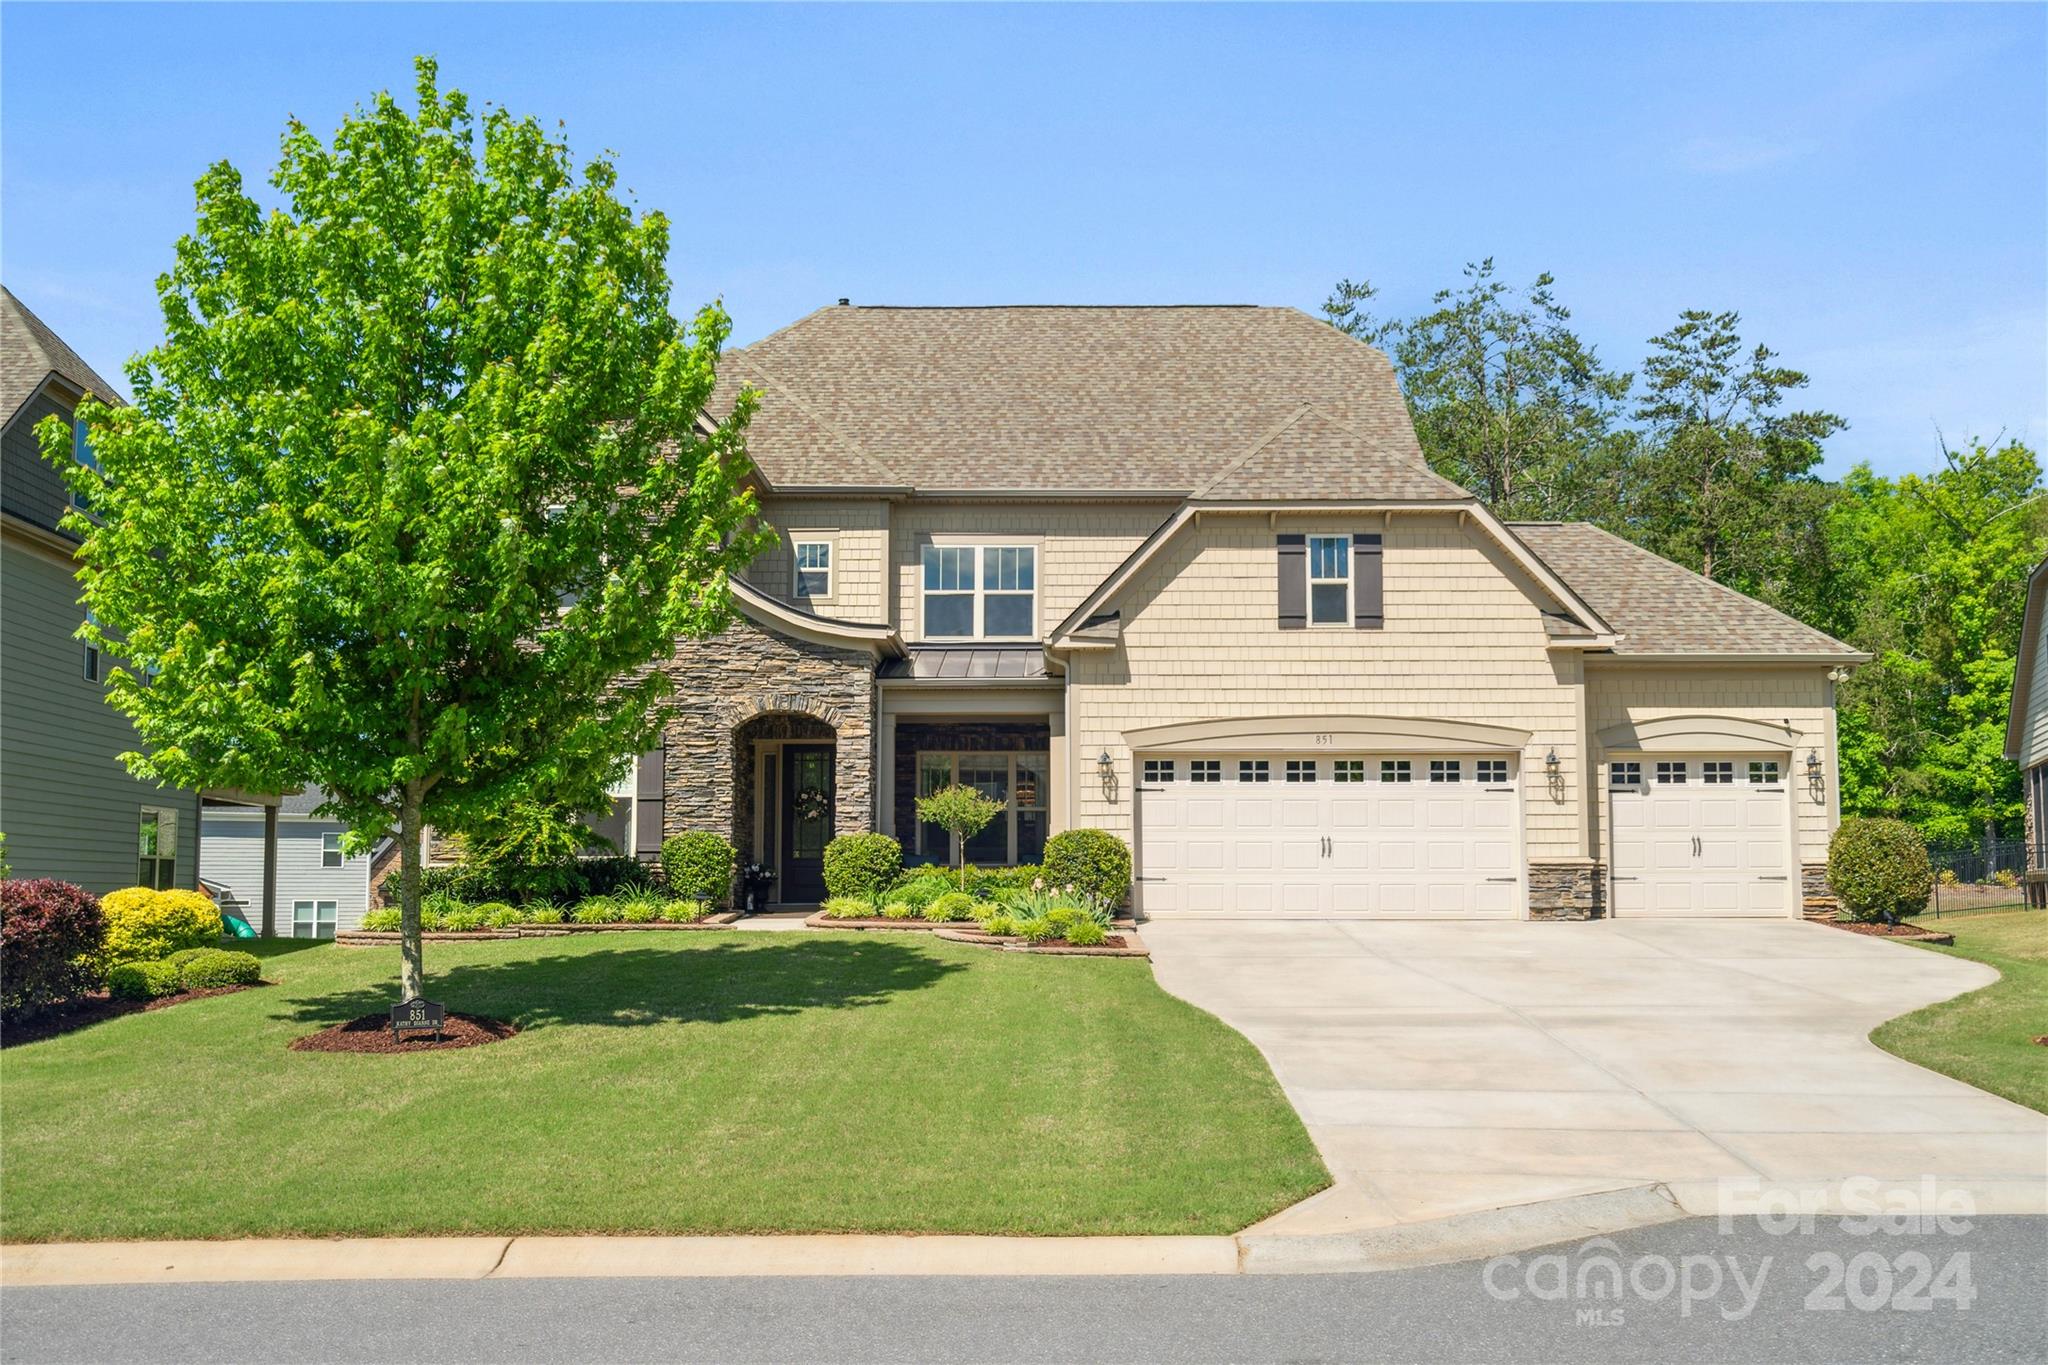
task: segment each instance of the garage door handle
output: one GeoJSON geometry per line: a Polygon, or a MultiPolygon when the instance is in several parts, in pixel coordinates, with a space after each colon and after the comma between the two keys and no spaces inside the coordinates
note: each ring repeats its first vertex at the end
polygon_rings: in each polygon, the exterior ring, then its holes
{"type": "Polygon", "coordinates": [[[1502,883],[1513,883],[1519,880],[1516,876],[1497,876],[1487,878],[1487,882],[1502,883]]]}
{"type": "Polygon", "coordinates": [[[1625,876],[1616,874],[1612,876],[1612,880],[1617,881],[1633,881],[1639,879],[1634,876],[1625,876]]]}
{"type": "Polygon", "coordinates": [[[1788,880],[1788,876],[1783,874],[1775,875],[1760,875],[1758,880],[1767,880],[1784,881],[1788,880]]]}

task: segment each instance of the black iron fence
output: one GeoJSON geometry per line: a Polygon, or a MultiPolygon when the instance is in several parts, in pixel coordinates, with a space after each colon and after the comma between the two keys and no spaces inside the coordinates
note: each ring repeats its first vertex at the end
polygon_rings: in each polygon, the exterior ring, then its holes
{"type": "Polygon", "coordinates": [[[1945,908],[1964,908],[1985,903],[1987,890],[1994,899],[2003,899],[2007,892],[2013,902],[2023,901],[2026,864],[2024,840],[2010,839],[1985,842],[1967,850],[1930,851],[1930,859],[1936,878],[1933,900],[1937,916],[1945,908]]]}

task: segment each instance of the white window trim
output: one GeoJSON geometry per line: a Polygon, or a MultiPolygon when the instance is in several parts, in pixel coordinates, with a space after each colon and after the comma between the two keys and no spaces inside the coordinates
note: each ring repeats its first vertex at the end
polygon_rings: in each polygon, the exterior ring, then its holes
{"type": "Polygon", "coordinates": [[[1307,577],[1305,606],[1308,626],[1313,629],[1336,629],[1351,628],[1354,624],[1355,602],[1353,580],[1353,538],[1347,533],[1309,533],[1306,538],[1304,558],[1304,571],[1307,577]],[[1340,583],[1344,589],[1344,610],[1339,620],[1318,622],[1315,617],[1315,590],[1317,586],[1328,586],[1340,583]],[[1338,558],[1343,572],[1340,577],[1317,577],[1314,572],[1315,544],[1318,540],[1342,542],[1338,558]]]}
{"type": "MultiPolygon", "coordinates": [[[[1018,864],[1018,833],[1017,814],[1020,809],[1045,813],[1047,817],[1047,838],[1051,837],[1050,821],[1051,801],[1051,759],[1049,750],[1005,751],[958,751],[918,750],[914,778],[920,795],[927,759],[945,758],[949,761],[949,783],[958,784],[962,760],[991,767],[997,759],[1007,759],[1006,789],[1010,793],[1000,818],[1007,828],[1005,867],[1018,864]],[[1020,808],[1016,799],[1018,759],[1036,757],[1044,762],[1038,803],[1020,808]]],[[[926,848],[926,823],[913,817],[916,851],[921,855],[931,855],[935,852],[926,848]]],[[[949,866],[956,860],[955,837],[946,833],[942,856],[949,866]]]]}
{"type": "Polygon", "coordinates": [[[320,907],[326,907],[327,914],[326,922],[330,929],[338,930],[338,902],[334,900],[318,899],[294,899],[292,912],[291,937],[295,939],[299,938],[298,929],[300,908],[307,908],[311,912],[308,919],[313,931],[307,938],[315,942],[323,937],[320,931],[322,923],[320,907]]]}
{"type": "Polygon", "coordinates": [[[341,846],[342,835],[338,832],[322,832],[320,836],[321,844],[321,864],[323,869],[343,867],[347,856],[341,846]],[[330,841],[332,841],[332,853],[336,860],[331,865],[327,860],[330,854],[330,841]]]}
{"type": "MultiPolygon", "coordinates": [[[[146,804],[139,807],[137,828],[138,836],[138,884],[156,887],[158,882],[142,874],[143,856],[139,847],[140,830],[144,817],[154,814],[157,820],[158,852],[151,860],[160,864],[166,862],[171,864],[171,880],[175,886],[178,858],[178,813],[175,809],[146,804]]],[[[152,869],[154,875],[159,869],[152,869]]]]}
{"type": "Polygon", "coordinates": [[[791,573],[790,590],[792,601],[801,602],[833,601],[836,591],[836,543],[833,537],[818,533],[807,532],[791,534],[791,573]],[[826,556],[824,568],[805,568],[801,563],[801,550],[808,546],[823,546],[826,556]],[[805,595],[800,592],[801,578],[806,573],[824,573],[825,584],[823,592],[805,595]]]}
{"type": "MultiPolygon", "coordinates": [[[[1033,538],[993,537],[974,535],[933,536],[920,546],[915,566],[919,625],[922,639],[933,642],[986,641],[1026,644],[1042,639],[1044,554],[1041,542],[1033,538]],[[985,605],[984,554],[993,549],[1024,549],[1032,552],[1033,586],[1029,593],[1031,629],[1029,635],[987,635],[985,628],[985,605]],[[925,584],[924,555],[925,548],[973,551],[972,590],[941,590],[946,596],[971,595],[972,633],[965,635],[934,634],[929,625],[928,599],[932,592],[925,584]]],[[[1003,592],[1005,596],[1019,594],[1003,592]]]]}

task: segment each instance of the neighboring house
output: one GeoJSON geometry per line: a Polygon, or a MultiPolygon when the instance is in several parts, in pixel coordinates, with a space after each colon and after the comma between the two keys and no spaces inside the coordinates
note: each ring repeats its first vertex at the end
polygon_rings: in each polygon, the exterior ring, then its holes
{"type": "Polygon", "coordinates": [[[2048,559],[2030,574],[2004,756],[2021,766],[2024,799],[2025,890],[2027,904],[2037,908],[2048,907],[2048,621],[2048,559]]]}
{"type": "Polygon", "coordinates": [[[1007,810],[964,853],[985,864],[1035,860],[1053,831],[1092,825],[1132,841],[1141,911],[1573,918],[1601,915],[1795,915],[1825,895],[1826,844],[1838,816],[1834,684],[1864,655],[1761,604],[1585,524],[1505,524],[1426,465],[1386,357],[1298,310],[1254,307],[839,308],[826,308],[724,359],[718,412],[742,382],[763,395],[748,436],[763,513],[780,538],[734,586],[742,619],[715,640],[681,643],[668,661],[682,711],[619,795],[628,850],[652,858],[664,833],[714,829],[775,870],[782,904],[817,900],[824,844],[836,833],[880,828],[921,861],[949,858],[948,835],[915,820],[916,796],[959,781],[1006,800],[1007,810]]]}
{"type": "MultiPolygon", "coordinates": [[[[33,427],[49,415],[71,424],[75,407],[86,392],[118,404],[119,394],[4,287],[0,287],[0,558],[0,823],[12,876],[61,878],[97,894],[137,884],[193,889],[198,878],[199,796],[131,778],[117,756],[138,746],[134,729],[103,697],[109,662],[73,636],[85,617],[75,577],[77,538],[57,525],[73,499],[57,470],[42,458],[33,427]]],[[[77,459],[92,459],[81,433],[74,448],[77,459]]]]}
{"type": "MultiPolygon", "coordinates": [[[[275,906],[269,932],[277,937],[332,938],[336,932],[356,929],[370,904],[374,854],[347,855],[342,848],[343,822],[316,814],[326,795],[316,788],[282,799],[276,817],[275,906]]],[[[202,858],[207,882],[214,888],[224,912],[235,914],[260,935],[264,933],[263,913],[265,817],[262,809],[208,801],[202,812],[202,858]]]]}

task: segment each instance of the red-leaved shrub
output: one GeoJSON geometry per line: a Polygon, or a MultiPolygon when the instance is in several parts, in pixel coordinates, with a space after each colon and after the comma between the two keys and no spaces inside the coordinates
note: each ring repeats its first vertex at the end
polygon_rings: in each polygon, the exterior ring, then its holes
{"type": "Polygon", "coordinates": [[[75,885],[53,879],[0,880],[0,1012],[10,1017],[26,1014],[97,988],[101,980],[99,961],[107,925],[98,900],[75,885]]]}

